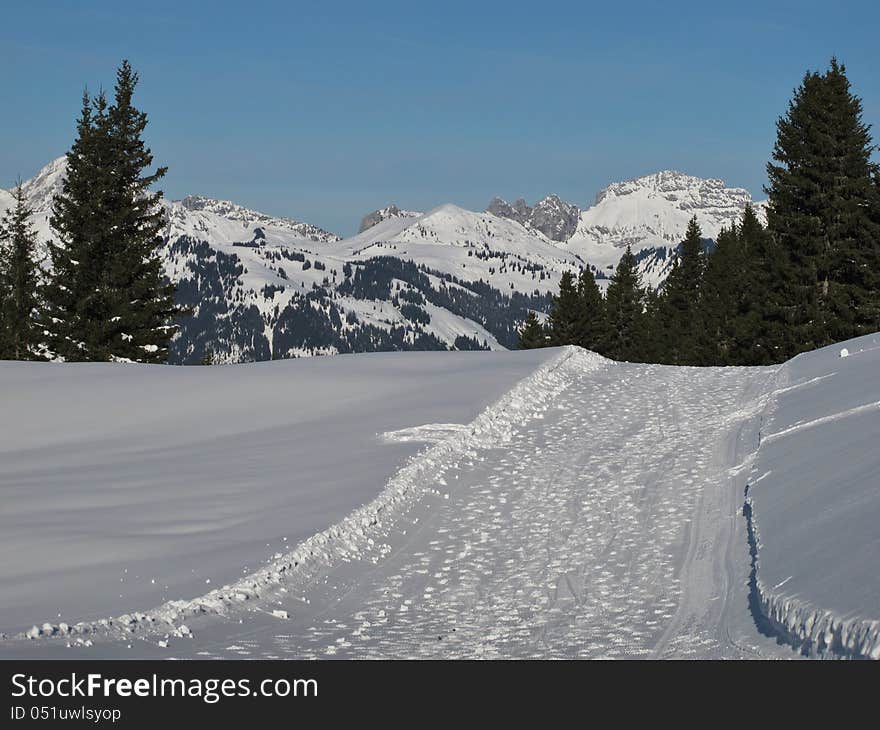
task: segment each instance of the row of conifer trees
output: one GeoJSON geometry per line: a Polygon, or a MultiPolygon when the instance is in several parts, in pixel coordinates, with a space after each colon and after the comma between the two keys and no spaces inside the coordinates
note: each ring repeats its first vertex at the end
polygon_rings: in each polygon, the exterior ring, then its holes
{"type": "Polygon", "coordinates": [[[777,139],[768,168],[768,201],[766,229],[749,206],[740,222],[720,234],[710,253],[704,245],[696,218],[692,219],[668,278],[657,292],[642,285],[635,258],[629,248],[620,260],[603,299],[588,267],[578,275],[564,274],[546,326],[532,313],[520,331],[521,348],[576,344],[615,359],[687,365],[758,365],[782,362],[801,352],[880,330],[880,167],[871,159],[874,150],[869,127],[862,120],[862,101],[852,93],[844,66],[834,58],[825,73],[808,72],[777,125],[777,139]]]}
{"type": "Polygon", "coordinates": [[[50,222],[54,235],[44,255],[30,220],[32,214],[22,184],[14,189],[14,204],[0,223],[0,359],[35,359],[58,358],[70,361],[106,361],[167,362],[175,315],[174,288],[163,278],[159,253],[165,221],[160,201],[162,192],[149,190],[167,172],[165,167],[149,172],[154,157],[142,138],[148,117],[131,103],[139,76],[125,60],[118,71],[112,104],[101,91],[94,98],[84,92],[75,142],[67,156],[67,170],[61,191],[54,199],[50,222]],[[40,266],[47,255],[52,266],[40,266]]]}

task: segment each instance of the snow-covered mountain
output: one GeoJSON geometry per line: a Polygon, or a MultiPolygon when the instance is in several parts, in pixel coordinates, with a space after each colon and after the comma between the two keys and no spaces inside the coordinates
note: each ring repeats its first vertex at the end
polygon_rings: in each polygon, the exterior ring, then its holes
{"type": "MultiPolygon", "coordinates": [[[[632,180],[613,184],[598,193],[594,205],[582,212],[576,231],[566,243],[568,249],[603,269],[613,269],[628,244],[642,260],[642,271],[647,282],[654,286],[659,285],[665,277],[672,259],[669,255],[683,239],[690,219],[695,215],[705,238],[714,240],[724,227],[729,228],[741,218],[746,205],[753,202],[749,192],[741,188],[728,188],[720,179],[704,179],[673,171],[664,171],[632,180]]],[[[755,207],[759,217],[764,217],[764,203],[756,203],[755,207]]]]}
{"type": "Polygon", "coordinates": [[[690,218],[696,215],[705,239],[714,240],[723,228],[729,228],[740,220],[746,205],[752,202],[761,220],[765,218],[765,202],[753,202],[750,193],[742,188],[728,188],[720,179],[703,179],[675,171],[663,171],[624,182],[613,183],[598,193],[593,205],[583,210],[550,194],[532,208],[521,198],[512,205],[500,198],[493,199],[486,211],[520,222],[563,244],[564,248],[610,276],[626,246],[630,245],[639,262],[641,272],[646,283],[656,287],[665,279],[674,258],[672,254],[683,239],[690,218]]]}
{"type": "MultiPolygon", "coordinates": [[[[365,216],[358,235],[345,239],[309,223],[289,218],[270,216],[230,202],[195,196],[165,203],[168,224],[163,254],[165,274],[178,285],[178,301],[194,313],[183,320],[172,350],[172,362],[198,362],[208,351],[221,363],[340,352],[409,349],[498,349],[515,346],[517,329],[530,309],[547,312],[562,273],[591,267],[603,287],[627,244],[631,244],[647,282],[657,287],[665,277],[690,217],[695,213],[708,239],[739,218],[750,197],[747,191],[677,173],[665,172],[606,187],[586,211],[551,194],[531,207],[521,199],[512,205],[496,198],[485,212],[473,212],[448,203],[426,213],[401,210],[394,204],[365,216]]],[[[53,236],[49,223],[53,197],[60,189],[65,169],[64,157],[56,159],[24,184],[41,243],[53,236]]],[[[0,211],[10,204],[11,196],[3,190],[0,211]]]]}

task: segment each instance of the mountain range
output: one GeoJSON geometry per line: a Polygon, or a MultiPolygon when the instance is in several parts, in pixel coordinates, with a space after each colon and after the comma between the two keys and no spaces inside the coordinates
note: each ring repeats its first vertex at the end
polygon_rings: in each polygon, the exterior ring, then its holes
{"type": "MultiPolygon", "coordinates": [[[[726,187],[722,181],[666,171],[607,186],[585,210],[552,194],[531,205],[520,199],[511,204],[498,197],[479,213],[447,203],[427,212],[405,211],[393,204],[364,216],[359,233],[346,239],[306,222],[262,214],[231,202],[190,195],[178,201],[164,201],[167,223],[162,256],[166,275],[177,284],[177,300],[193,314],[181,319],[170,362],[191,365],[209,356],[216,363],[363,351],[445,349],[499,349],[515,347],[517,330],[529,310],[547,313],[562,272],[590,266],[603,288],[627,245],[632,246],[645,282],[656,288],[664,281],[690,218],[695,214],[707,241],[738,220],[752,196],[744,189],[726,187]]],[[[54,236],[49,223],[53,196],[60,190],[67,163],[61,156],[23,184],[41,245],[54,236]]],[[[11,204],[11,193],[0,189],[0,212],[11,204]]],[[[763,216],[763,203],[754,204],[763,216]]]]}

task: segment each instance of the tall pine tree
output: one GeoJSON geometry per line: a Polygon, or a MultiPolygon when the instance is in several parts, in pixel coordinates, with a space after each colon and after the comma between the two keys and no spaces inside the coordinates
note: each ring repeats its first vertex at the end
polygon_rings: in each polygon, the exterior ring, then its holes
{"type": "Polygon", "coordinates": [[[658,298],[656,324],[662,328],[662,349],[658,360],[669,364],[688,365],[704,364],[706,359],[706,345],[700,320],[700,286],[705,261],[702,251],[702,233],[695,215],[689,222],[685,238],[681,244],[679,254],[658,298]]]}
{"type": "Polygon", "coordinates": [[[643,288],[635,257],[629,246],[618,263],[607,290],[605,305],[607,320],[607,327],[602,354],[613,359],[631,361],[639,361],[645,358],[646,348],[645,292],[643,288]]]}
{"type": "Polygon", "coordinates": [[[81,114],[77,125],[78,135],[68,156],[67,174],[61,192],[55,199],[51,224],[60,241],[50,245],[54,275],[46,288],[52,351],[69,360],[127,360],[143,362],[166,362],[174,315],[173,288],[163,280],[158,252],[164,223],[160,192],[151,192],[150,187],[166,173],[166,167],[147,174],[154,158],[142,139],[148,116],[134,107],[131,100],[139,78],[126,60],[117,72],[114,103],[109,107],[102,92],[93,100],[84,94],[81,114]]]}
{"type": "Polygon", "coordinates": [[[32,211],[28,205],[24,189],[19,181],[13,193],[15,206],[8,210],[0,222],[0,359],[30,360],[41,359],[39,354],[44,338],[41,323],[41,301],[38,294],[40,274],[39,263],[37,259],[37,235],[30,223],[32,211]]]}
{"type": "Polygon", "coordinates": [[[575,323],[575,339],[574,344],[597,352],[606,336],[607,324],[604,301],[595,280],[592,270],[587,266],[581,272],[578,278],[577,290],[578,298],[578,311],[575,323]]]}
{"type": "Polygon", "coordinates": [[[561,277],[559,293],[553,297],[553,304],[548,321],[550,338],[550,345],[559,346],[577,344],[581,302],[574,276],[570,271],[564,271],[561,277]]]}
{"type": "Polygon", "coordinates": [[[768,168],[768,227],[783,257],[774,286],[774,298],[787,325],[776,344],[778,360],[784,360],[798,352],[880,329],[880,192],[877,185],[878,167],[870,158],[874,149],[868,125],[862,123],[862,103],[851,91],[844,66],[833,58],[826,73],[808,72],[797,89],[785,115],[777,122],[777,139],[768,168]]]}
{"type": "Polygon", "coordinates": [[[114,173],[111,194],[110,222],[114,245],[107,263],[107,276],[110,292],[111,322],[116,325],[107,332],[114,357],[144,362],[167,362],[168,348],[173,331],[171,322],[176,312],[174,304],[174,287],[163,280],[159,250],[163,243],[161,234],[165,224],[160,191],[153,192],[149,189],[167,173],[167,167],[161,167],[150,173],[146,171],[153,164],[153,154],[142,139],[148,116],[133,105],[132,99],[139,78],[125,59],[117,73],[114,104],[108,110],[114,173]]]}
{"type": "Polygon", "coordinates": [[[525,321],[519,332],[518,341],[519,349],[533,349],[545,347],[548,345],[546,330],[539,320],[535,312],[529,311],[525,321]]]}

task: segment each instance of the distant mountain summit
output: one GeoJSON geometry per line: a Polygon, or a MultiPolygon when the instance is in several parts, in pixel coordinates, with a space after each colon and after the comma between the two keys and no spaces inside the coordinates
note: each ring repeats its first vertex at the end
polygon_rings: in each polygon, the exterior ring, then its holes
{"type": "Polygon", "coordinates": [[[575,205],[564,201],[554,194],[550,194],[531,207],[521,198],[510,204],[502,198],[497,197],[492,200],[486,210],[494,215],[516,221],[522,225],[540,232],[551,240],[560,242],[567,241],[576,229],[580,213],[579,208],[575,205]]]}
{"type": "Polygon", "coordinates": [[[384,208],[376,210],[368,214],[362,219],[358,232],[361,233],[369,229],[386,220],[397,218],[405,218],[418,216],[422,213],[401,210],[395,204],[391,204],[384,208]]]}

